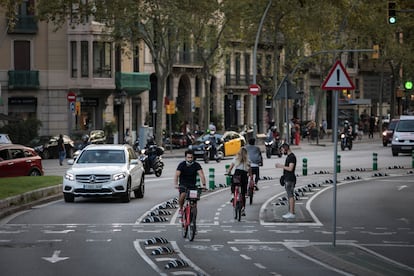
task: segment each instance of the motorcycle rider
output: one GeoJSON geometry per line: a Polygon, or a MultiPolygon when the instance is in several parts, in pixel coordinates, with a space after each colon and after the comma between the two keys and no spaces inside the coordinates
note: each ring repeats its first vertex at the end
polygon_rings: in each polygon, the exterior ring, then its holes
{"type": "Polygon", "coordinates": [[[215,135],[216,131],[216,129],[215,125],[211,123],[209,126],[209,138],[208,138],[212,147],[211,146],[211,150],[212,156],[216,157],[217,147],[217,143],[215,135]]]}
{"type": "Polygon", "coordinates": [[[341,133],[343,133],[349,137],[352,137],[353,136],[353,132],[352,127],[348,120],[345,120],[344,123],[343,132],[341,133]]]}

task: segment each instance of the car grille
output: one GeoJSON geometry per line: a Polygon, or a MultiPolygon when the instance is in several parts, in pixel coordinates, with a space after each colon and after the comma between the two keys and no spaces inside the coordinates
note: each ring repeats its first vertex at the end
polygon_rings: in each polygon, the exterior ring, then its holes
{"type": "Polygon", "coordinates": [[[79,189],[75,189],[74,192],[76,194],[95,194],[93,193],[100,194],[112,194],[113,192],[112,190],[107,188],[101,189],[89,189],[77,188],[79,189]]]}
{"type": "Polygon", "coordinates": [[[87,175],[76,175],[76,181],[80,183],[85,183],[98,184],[108,182],[110,181],[111,177],[110,175],[101,175],[89,174],[87,175]]]}

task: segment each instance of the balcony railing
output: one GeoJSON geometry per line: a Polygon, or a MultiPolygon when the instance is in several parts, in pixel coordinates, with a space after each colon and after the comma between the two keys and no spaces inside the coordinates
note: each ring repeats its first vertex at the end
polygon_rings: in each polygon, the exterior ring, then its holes
{"type": "Polygon", "coordinates": [[[40,85],[39,84],[39,71],[8,71],[9,81],[8,80],[8,85],[9,89],[38,89],[40,85]]]}
{"type": "Polygon", "coordinates": [[[9,28],[8,31],[9,34],[36,34],[38,30],[38,28],[37,21],[33,15],[28,15],[24,16],[22,15],[18,15],[14,26],[9,28]]]}
{"type": "Polygon", "coordinates": [[[131,72],[127,73],[121,72],[116,72],[115,79],[115,81],[116,89],[121,91],[122,89],[130,94],[137,94],[146,90],[150,90],[151,87],[149,77],[150,75],[147,73],[143,73],[131,72]]]}
{"type": "Polygon", "coordinates": [[[202,60],[198,57],[196,52],[192,51],[179,51],[176,56],[174,63],[174,65],[183,66],[202,66],[202,60]]]}

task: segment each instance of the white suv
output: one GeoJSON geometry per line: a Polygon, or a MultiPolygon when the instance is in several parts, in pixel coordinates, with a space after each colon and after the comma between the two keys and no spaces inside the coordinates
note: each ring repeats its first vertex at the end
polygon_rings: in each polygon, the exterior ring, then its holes
{"type": "Polygon", "coordinates": [[[90,145],[83,149],[79,156],[76,160],[71,159],[67,161],[72,167],[68,169],[63,178],[63,193],[65,202],[74,202],[74,198],[78,196],[119,196],[123,202],[129,202],[131,198],[131,192],[133,191],[136,198],[143,198],[145,189],[144,182],[144,169],[135,152],[130,145],[109,145],[90,145]]]}
{"type": "Polygon", "coordinates": [[[398,156],[399,153],[411,153],[414,149],[414,116],[410,116],[402,115],[394,130],[392,142],[392,156],[398,156]]]}

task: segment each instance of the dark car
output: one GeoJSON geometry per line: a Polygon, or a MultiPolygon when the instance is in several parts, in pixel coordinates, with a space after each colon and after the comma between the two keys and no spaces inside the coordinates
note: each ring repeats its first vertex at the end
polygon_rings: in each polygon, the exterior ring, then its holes
{"type": "MultiPolygon", "coordinates": [[[[40,136],[33,139],[28,143],[28,146],[34,149],[43,159],[58,158],[58,148],[57,148],[59,136],[57,135],[55,136],[40,136]]],[[[64,142],[66,151],[66,155],[68,158],[72,158],[75,146],[74,142],[68,135],[63,135],[64,142]]]]}
{"type": "MultiPolygon", "coordinates": [[[[200,158],[202,159],[204,157],[204,153],[205,141],[206,141],[210,138],[210,134],[205,134],[196,139],[194,143],[188,147],[188,148],[194,152],[194,157],[195,159],[200,158]]],[[[217,146],[221,143],[222,139],[221,140],[222,136],[223,135],[215,133],[217,134],[214,134],[217,146]]]]}
{"type": "Polygon", "coordinates": [[[43,170],[41,157],[31,148],[24,146],[16,144],[0,144],[0,177],[30,176],[38,176],[43,175],[44,171],[43,170]]]}
{"type": "Polygon", "coordinates": [[[387,144],[391,144],[395,127],[399,120],[400,119],[392,119],[388,125],[384,130],[382,134],[382,138],[383,146],[385,147],[389,145],[387,144]]]}

